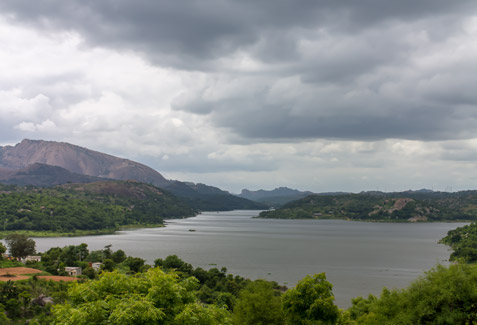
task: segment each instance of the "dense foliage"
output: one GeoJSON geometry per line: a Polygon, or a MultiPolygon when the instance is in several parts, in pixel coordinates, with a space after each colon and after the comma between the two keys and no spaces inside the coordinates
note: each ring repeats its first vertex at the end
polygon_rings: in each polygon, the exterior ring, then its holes
{"type": "MultiPolygon", "coordinates": [[[[15,257],[23,258],[29,255],[35,254],[35,249],[36,243],[31,239],[24,235],[20,234],[10,234],[4,239],[7,245],[12,256],[15,257]]],[[[4,249],[0,248],[0,251],[4,249]]]]}
{"type": "Polygon", "coordinates": [[[313,276],[308,275],[297,284],[296,287],[289,290],[283,295],[283,308],[288,324],[293,324],[302,325],[318,322],[322,324],[336,324],[340,316],[340,312],[338,308],[334,303],[334,297],[332,293],[332,285],[327,281],[324,272],[313,276]]]}
{"type": "Polygon", "coordinates": [[[45,324],[49,324],[52,322],[50,309],[52,305],[51,301],[57,304],[61,304],[65,302],[68,283],[64,282],[57,282],[41,280],[34,277],[27,280],[21,281],[14,281],[0,282],[0,324],[8,324],[10,320],[21,319],[35,319],[38,323],[45,324]]]}
{"type": "Polygon", "coordinates": [[[110,244],[98,251],[89,251],[86,243],[75,246],[55,247],[41,254],[42,262],[31,262],[26,265],[55,274],[65,274],[64,266],[81,266],[84,274],[79,281],[70,284],[41,280],[34,276],[26,280],[0,283],[0,322],[4,324],[28,321],[32,324],[245,324],[398,324],[472,324],[477,322],[477,264],[456,264],[448,267],[437,266],[403,290],[389,290],[384,288],[380,297],[371,295],[367,298],[358,297],[352,300],[352,306],[347,310],[340,310],[334,303],[331,283],[327,281],[324,273],[306,276],[294,287],[287,290],[276,283],[263,280],[253,281],[229,274],[225,268],[205,270],[193,267],[174,255],[155,261],[154,267],[148,266],[142,258],[128,256],[121,250],[113,251],[110,244]],[[93,270],[89,263],[102,261],[101,270],[93,270]]]}
{"type": "Polygon", "coordinates": [[[182,279],[173,272],[166,273],[157,267],[135,276],[129,276],[115,272],[107,272],[102,274],[98,280],[82,284],[72,284],[68,291],[68,303],[54,306],[55,324],[104,324],[108,323],[117,324],[185,324],[187,319],[209,319],[209,324],[227,324],[229,319],[227,311],[213,305],[209,306],[202,305],[196,298],[195,291],[198,285],[196,279],[192,277],[182,279]]]}
{"type": "Polygon", "coordinates": [[[374,324],[378,325],[385,324],[475,324],[477,320],[477,265],[456,264],[449,267],[439,266],[426,273],[426,275],[417,280],[404,290],[389,290],[384,288],[379,298],[371,295],[366,299],[359,297],[352,300],[353,306],[348,310],[350,318],[358,324],[374,324]]]}
{"type": "Polygon", "coordinates": [[[457,260],[461,260],[465,262],[469,262],[473,263],[477,262],[477,223],[472,223],[472,224],[457,228],[448,232],[447,236],[442,239],[441,242],[450,246],[453,250],[453,251],[450,257],[451,261],[457,260]]]}
{"type": "Polygon", "coordinates": [[[477,216],[477,191],[463,191],[465,192],[450,193],[432,192],[428,193],[416,192],[390,193],[375,192],[355,194],[323,195],[311,195],[299,200],[291,202],[276,210],[264,211],[259,216],[263,218],[274,218],[305,219],[309,218],[322,219],[330,218],[357,220],[386,221],[435,221],[476,220],[477,216]]]}
{"type": "Polygon", "coordinates": [[[186,204],[168,193],[150,185],[128,181],[106,181],[87,184],[68,184],[51,188],[0,186],[0,230],[8,231],[27,230],[63,232],[73,232],[77,230],[87,230],[114,229],[120,226],[132,225],[161,224],[164,218],[181,218],[195,215],[195,211],[186,204]]]}
{"type": "Polygon", "coordinates": [[[249,283],[240,291],[239,296],[235,304],[233,312],[233,319],[235,324],[275,324],[277,325],[284,324],[285,320],[283,312],[280,292],[273,287],[272,283],[262,280],[259,280],[249,283]]]}
{"type": "MultiPolygon", "coordinates": [[[[182,276],[188,277],[192,276],[199,281],[198,296],[201,302],[209,304],[213,303],[227,308],[231,310],[235,307],[235,303],[240,293],[252,281],[241,277],[228,274],[226,268],[219,269],[214,267],[208,270],[205,270],[199,267],[194,269],[192,265],[183,261],[175,255],[171,255],[164,259],[155,259],[155,267],[160,267],[165,270],[173,270],[178,272],[182,276]]],[[[275,282],[267,282],[275,292],[279,292],[282,288],[275,282]]]]}

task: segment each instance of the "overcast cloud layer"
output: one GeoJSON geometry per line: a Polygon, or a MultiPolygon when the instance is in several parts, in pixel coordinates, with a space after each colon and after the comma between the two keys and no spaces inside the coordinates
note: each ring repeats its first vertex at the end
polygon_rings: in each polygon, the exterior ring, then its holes
{"type": "Polygon", "coordinates": [[[208,183],[236,192],[243,188],[255,189],[285,186],[315,191],[405,190],[425,187],[440,190],[475,189],[477,174],[477,3],[473,1],[421,0],[311,1],[253,1],[205,0],[197,1],[115,0],[49,1],[3,0],[0,6],[0,145],[12,145],[24,138],[64,141],[146,163],[170,178],[208,183]]]}

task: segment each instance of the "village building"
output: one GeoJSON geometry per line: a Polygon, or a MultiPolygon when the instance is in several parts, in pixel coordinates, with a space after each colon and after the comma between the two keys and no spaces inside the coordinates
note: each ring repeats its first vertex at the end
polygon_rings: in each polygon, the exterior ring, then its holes
{"type": "Polygon", "coordinates": [[[99,271],[101,269],[102,263],[98,262],[94,263],[92,263],[91,266],[95,271],[99,271]]]}
{"type": "Polygon", "coordinates": [[[65,267],[65,271],[71,276],[77,276],[82,275],[82,268],[80,267],[65,267]]]}
{"type": "Polygon", "coordinates": [[[26,256],[26,257],[21,259],[21,262],[25,264],[27,262],[40,262],[41,260],[41,256],[26,256]]]}

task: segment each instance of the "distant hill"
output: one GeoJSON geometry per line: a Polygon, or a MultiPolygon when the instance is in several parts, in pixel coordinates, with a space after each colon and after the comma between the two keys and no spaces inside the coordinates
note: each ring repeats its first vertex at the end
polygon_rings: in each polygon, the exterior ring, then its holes
{"type": "Polygon", "coordinates": [[[26,187],[7,185],[0,185],[0,230],[13,231],[50,231],[62,233],[80,231],[115,230],[120,226],[162,224],[164,219],[171,218],[182,218],[195,215],[196,211],[174,196],[152,185],[131,181],[103,181],[85,184],[65,184],[51,188],[26,187]]]}
{"type": "Polygon", "coordinates": [[[286,187],[280,187],[273,190],[262,190],[252,191],[247,189],[243,189],[242,192],[238,195],[239,197],[266,204],[266,205],[275,207],[279,207],[291,201],[299,199],[308,196],[314,193],[307,191],[300,191],[295,189],[291,189],[286,187]]]}
{"type": "Polygon", "coordinates": [[[40,140],[29,140],[25,139],[15,146],[0,147],[0,168],[15,170],[19,170],[36,163],[53,166],[61,167],[72,173],[103,178],[121,180],[134,180],[159,186],[167,185],[168,181],[158,172],[151,168],[139,163],[105,154],[78,146],[66,143],[40,140]]]}
{"type": "Polygon", "coordinates": [[[231,194],[216,187],[210,186],[203,184],[183,183],[185,182],[174,181],[164,188],[186,201],[193,207],[203,211],[222,211],[234,209],[239,209],[262,210],[267,209],[270,205],[238,197],[231,194]]]}
{"type": "Polygon", "coordinates": [[[164,189],[181,198],[194,208],[202,210],[262,209],[267,209],[267,205],[236,197],[225,191],[213,186],[170,180],[165,179],[160,173],[145,165],[126,159],[120,158],[67,143],[61,142],[25,139],[15,146],[0,147],[0,183],[9,184],[41,186],[45,187],[68,183],[82,183],[95,182],[102,179],[125,180],[132,180],[156,186],[164,189]]]}
{"type": "Polygon", "coordinates": [[[477,191],[464,191],[455,193],[420,191],[408,191],[395,193],[373,192],[367,192],[356,194],[324,195],[311,195],[301,199],[287,203],[282,207],[275,210],[262,212],[259,217],[266,218],[284,218],[293,219],[297,218],[310,219],[338,219],[384,221],[446,221],[469,220],[473,221],[477,219],[477,191]]]}

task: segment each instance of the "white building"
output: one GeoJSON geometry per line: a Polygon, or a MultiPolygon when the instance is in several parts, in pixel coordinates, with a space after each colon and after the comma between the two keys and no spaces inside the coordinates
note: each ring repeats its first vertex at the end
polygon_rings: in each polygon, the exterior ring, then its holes
{"type": "Polygon", "coordinates": [[[65,267],[65,271],[71,276],[77,276],[82,275],[82,271],[81,267],[65,267]]]}

